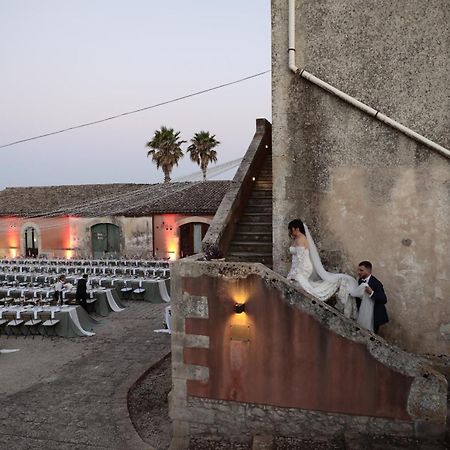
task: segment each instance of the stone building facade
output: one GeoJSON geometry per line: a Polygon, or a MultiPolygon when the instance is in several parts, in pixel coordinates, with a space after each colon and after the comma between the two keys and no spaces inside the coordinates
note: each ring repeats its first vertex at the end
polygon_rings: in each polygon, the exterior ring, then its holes
{"type": "Polygon", "coordinates": [[[8,188],[0,192],[0,257],[39,256],[68,258],[113,257],[175,259],[197,252],[207,228],[231,181],[208,181],[195,183],[171,183],[167,186],[127,184],[61,186],[16,188],[8,188]]]}
{"type": "MultiPolygon", "coordinates": [[[[389,298],[388,307],[390,322],[383,329],[383,335],[390,341],[414,352],[447,353],[450,341],[450,240],[450,162],[447,157],[376,120],[292,72],[288,65],[288,1],[272,0],[273,121],[274,233],[274,269],[285,274],[289,265],[287,223],[294,218],[301,218],[308,224],[319,247],[326,269],[354,273],[358,261],[372,260],[375,275],[383,281],[389,298]]],[[[328,0],[321,1],[297,0],[296,5],[296,62],[299,67],[441,145],[450,149],[450,53],[449,3],[445,0],[434,0],[430,2],[378,0],[371,5],[361,0],[344,1],[328,0]]]]}

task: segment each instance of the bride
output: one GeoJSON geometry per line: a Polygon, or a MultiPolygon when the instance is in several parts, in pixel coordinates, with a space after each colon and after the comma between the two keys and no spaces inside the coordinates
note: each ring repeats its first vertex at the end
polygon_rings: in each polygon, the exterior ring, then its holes
{"type": "Polygon", "coordinates": [[[287,276],[288,279],[293,280],[299,284],[301,288],[314,297],[322,301],[328,300],[332,296],[336,294],[343,306],[339,309],[343,310],[346,317],[357,317],[357,321],[366,328],[373,331],[373,303],[371,311],[370,305],[371,301],[366,302],[364,290],[365,286],[362,284],[358,286],[356,279],[346,274],[331,273],[326,271],[323,267],[318,251],[307,226],[301,220],[297,219],[290,222],[288,226],[289,234],[292,239],[292,244],[289,248],[292,258],[292,263],[291,268],[287,276]],[[353,297],[362,297],[362,303],[359,316],[356,307],[356,303],[353,297]],[[362,308],[363,304],[368,307],[362,308]]]}

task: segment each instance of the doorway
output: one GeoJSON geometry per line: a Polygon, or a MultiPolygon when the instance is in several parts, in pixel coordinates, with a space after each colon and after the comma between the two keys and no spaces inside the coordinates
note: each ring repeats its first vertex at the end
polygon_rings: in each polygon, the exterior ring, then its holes
{"type": "Polygon", "coordinates": [[[107,258],[111,257],[114,258],[120,256],[120,230],[118,226],[108,223],[100,223],[91,227],[92,253],[94,258],[107,258]]]}
{"type": "Polygon", "coordinates": [[[181,258],[193,255],[202,252],[202,241],[210,225],[203,223],[198,223],[192,222],[180,226],[180,256],[181,258]]]}
{"type": "Polygon", "coordinates": [[[39,252],[38,253],[37,235],[37,231],[35,228],[31,227],[27,227],[24,233],[25,233],[24,237],[25,241],[25,253],[26,257],[37,257],[39,252]]]}

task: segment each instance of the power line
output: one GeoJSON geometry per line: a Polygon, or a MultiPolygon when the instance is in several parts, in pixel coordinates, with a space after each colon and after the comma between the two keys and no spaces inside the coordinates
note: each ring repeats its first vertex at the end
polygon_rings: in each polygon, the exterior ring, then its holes
{"type": "Polygon", "coordinates": [[[246,81],[269,73],[272,70],[268,70],[255,74],[210,88],[199,91],[169,100],[148,106],[130,111],[115,115],[102,119],[66,128],[60,130],[39,135],[32,137],[19,140],[6,144],[0,145],[0,149],[26,142],[39,139],[77,129],[101,123],[122,117],[151,109],[172,103],[219,89],[246,81]]]}
{"type": "MultiPolygon", "coordinates": [[[[160,200],[170,195],[181,193],[195,184],[201,184],[193,179],[202,176],[203,171],[196,171],[186,176],[180,177],[173,180],[174,183],[163,183],[146,185],[135,190],[119,193],[109,193],[94,200],[71,205],[37,214],[25,214],[22,218],[26,220],[40,219],[41,220],[50,220],[51,224],[40,223],[39,230],[59,228],[61,225],[58,223],[54,223],[54,219],[69,213],[79,217],[92,214],[97,209],[101,206],[109,205],[121,202],[130,202],[130,209],[134,209],[151,203],[156,200],[160,200]]],[[[208,170],[208,177],[214,177],[239,165],[243,158],[239,158],[218,165],[208,170]]],[[[113,215],[118,212],[124,211],[124,206],[116,208],[110,208],[108,215],[113,215]]],[[[4,234],[9,229],[9,225],[0,225],[0,234],[4,234]]]]}

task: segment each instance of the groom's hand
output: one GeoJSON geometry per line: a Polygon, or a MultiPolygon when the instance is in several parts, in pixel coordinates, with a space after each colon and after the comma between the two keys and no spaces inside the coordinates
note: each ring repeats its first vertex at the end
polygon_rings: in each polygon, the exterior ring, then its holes
{"type": "Polygon", "coordinates": [[[371,289],[370,286],[366,286],[365,288],[365,292],[370,295],[373,293],[372,287],[371,289]]]}

